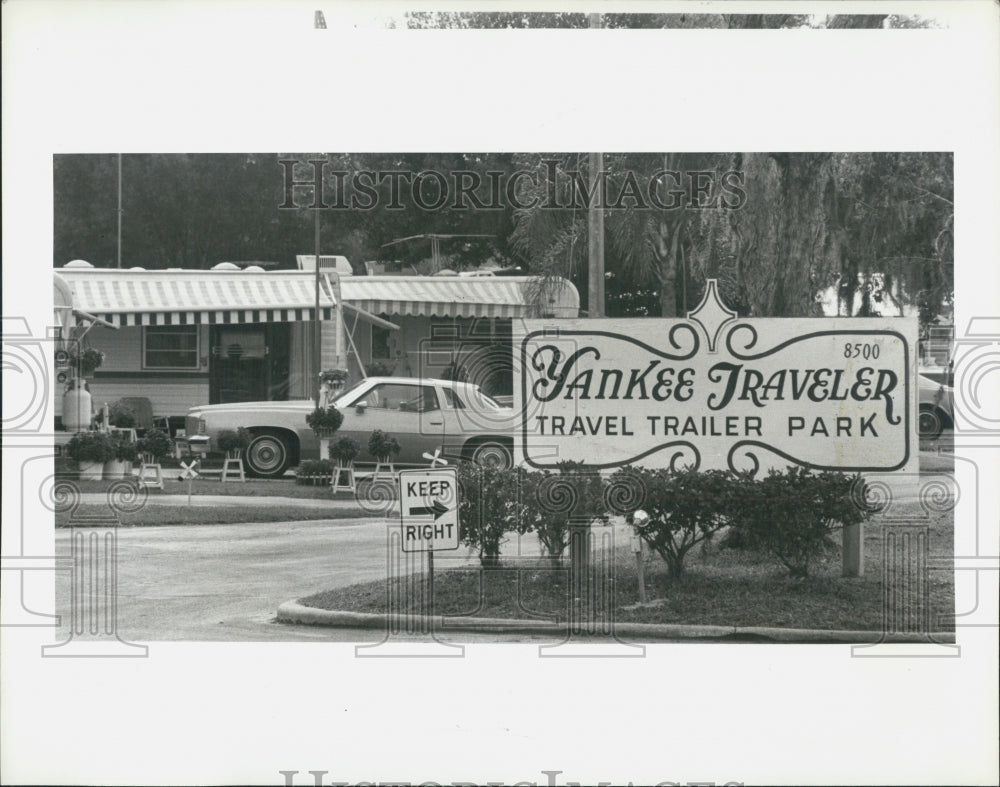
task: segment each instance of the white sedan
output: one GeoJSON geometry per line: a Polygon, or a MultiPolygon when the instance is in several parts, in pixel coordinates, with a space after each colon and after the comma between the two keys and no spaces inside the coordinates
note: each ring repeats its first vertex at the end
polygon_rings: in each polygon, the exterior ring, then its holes
{"type": "MultiPolygon", "coordinates": [[[[480,391],[477,385],[449,380],[396,377],[369,377],[337,395],[333,403],[345,416],[332,441],[348,436],[362,447],[358,463],[374,463],[367,446],[371,433],[378,428],[396,438],[402,450],[395,460],[402,465],[428,465],[422,454],[438,451],[445,457],[470,459],[479,463],[505,467],[512,466],[514,413],[480,391]]],[[[208,435],[210,450],[218,450],[216,439],[220,431],[247,428],[253,437],[244,455],[249,472],[255,476],[275,478],[303,460],[319,458],[319,439],[304,420],[315,407],[313,400],[245,402],[192,407],[186,418],[187,435],[208,435]]]]}

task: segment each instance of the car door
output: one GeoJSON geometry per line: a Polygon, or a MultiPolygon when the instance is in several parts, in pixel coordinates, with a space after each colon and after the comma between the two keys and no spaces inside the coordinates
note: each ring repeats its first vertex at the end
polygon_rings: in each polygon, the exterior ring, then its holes
{"type": "Polygon", "coordinates": [[[432,452],[443,444],[444,424],[439,399],[434,387],[415,380],[411,382],[388,382],[378,383],[357,396],[344,410],[344,421],[337,436],[346,436],[357,441],[361,447],[359,462],[366,463],[376,461],[367,448],[372,431],[379,429],[396,438],[401,450],[395,460],[401,464],[427,464],[422,454],[432,452]]]}

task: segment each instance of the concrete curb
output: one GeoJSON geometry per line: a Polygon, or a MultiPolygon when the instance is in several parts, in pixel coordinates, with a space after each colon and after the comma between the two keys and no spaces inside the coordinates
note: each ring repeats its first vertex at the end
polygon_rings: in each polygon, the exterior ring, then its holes
{"type": "MultiPolygon", "coordinates": [[[[890,638],[877,631],[821,630],[702,625],[632,623],[622,622],[614,626],[614,634],[621,637],[654,639],[717,640],[774,643],[832,643],[873,644],[883,641],[897,643],[954,643],[955,635],[950,632],[931,633],[895,633],[890,638]]],[[[305,606],[294,600],[280,604],[277,611],[277,621],[286,623],[345,628],[385,629],[387,623],[386,616],[381,614],[319,609],[305,606]]],[[[566,636],[566,625],[534,620],[461,617],[447,618],[437,617],[434,630],[440,633],[464,631],[494,633],[530,633],[566,636]]],[[[427,631],[427,619],[421,619],[421,629],[427,631]]]]}

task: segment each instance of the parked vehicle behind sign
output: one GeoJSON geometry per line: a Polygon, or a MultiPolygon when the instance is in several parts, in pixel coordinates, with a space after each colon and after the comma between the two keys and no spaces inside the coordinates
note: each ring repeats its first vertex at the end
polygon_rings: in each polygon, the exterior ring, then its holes
{"type": "Polygon", "coordinates": [[[926,376],[917,374],[918,383],[919,433],[920,437],[927,439],[937,439],[944,429],[950,429],[954,427],[953,398],[954,391],[952,387],[937,382],[926,376]]]}
{"type": "MultiPolygon", "coordinates": [[[[504,467],[512,466],[514,417],[512,409],[501,405],[472,384],[447,380],[398,377],[371,377],[342,392],[332,403],[344,414],[343,423],[332,439],[350,437],[362,446],[358,464],[374,463],[367,446],[370,434],[377,428],[394,436],[402,448],[395,462],[401,465],[428,465],[422,454],[440,450],[443,456],[467,458],[482,464],[504,467]]],[[[316,407],[313,400],[246,402],[192,407],[186,418],[187,435],[207,435],[211,450],[218,450],[217,439],[219,432],[245,427],[253,438],[243,454],[248,471],[257,477],[277,478],[302,460],[319,458],[319,439],[306,423],[306,415],[316,407]]]]}

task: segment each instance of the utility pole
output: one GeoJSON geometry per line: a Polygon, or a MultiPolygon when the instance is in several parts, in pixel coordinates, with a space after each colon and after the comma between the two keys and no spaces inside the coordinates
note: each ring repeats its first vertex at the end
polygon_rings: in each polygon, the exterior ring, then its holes
{"type": "Polygon", "coordinates": [[[320,205],[322,201],[322,197],[318,195],[316,200],[314,234],[315,261],[314,270],[315,304],[314,321],[314,348],[313,381],[315,394],[316,408],[320,408],[320,384],[322,328],[320,305],[320,283],[321,279],[320,270],[320,205]]]}
{"type": "Polygon", "coordinates": [[[603,318],[605,314],[604,232],[604,215],[603,210],[604,190],[599,182],[602,178],[603,162],[603,154],[591,152],[589,156],[590,191],[594,194],[595,199],[591,200],[588,216],[588,264],[589,275],[588,286],[588,316],[592,318],[603,318]]]}
{"type": "Polygon", "coordinates": [[[117,156],[117,253],[117,269],[122,268],[122,156],[120,152],[117,156]]]}
{"type": "MultiPolygon", "coordinates": [[[[593,629],[597,613],[596,589],[591,568],[591,531],[590,520],[571,519],[570,534],[570,630],[571,636],[585,633],[593,629]]],[[[588,318],[603,318],[605,294],[604,269],[604,190],[602,186],[603,154],[592,152],[588,156],[589,192],[592,196],[588,208],[588,318]]],[[[600,29],[602,25],[601,14],[589,14],[590,29],[600,29]]]]}
{"type": "MultiPolygon", "coordinates": [[[[601,182],[603,167],[603,154],[593,152],[588,155],[589,183],[590,193],[594,195],[588,210],[588,317],[593,318],[603,318],[605,313],[604,237],[604,218],[603,207],[605,196],[601,182]]],[[[589,18],[591,30],[602,28],[601,13],[592,13],[589,18]]]]}

